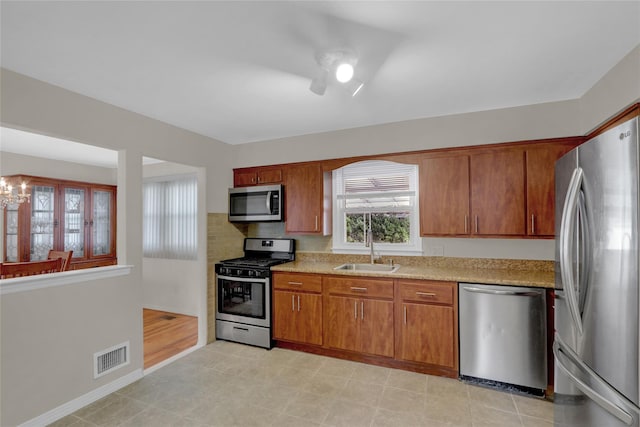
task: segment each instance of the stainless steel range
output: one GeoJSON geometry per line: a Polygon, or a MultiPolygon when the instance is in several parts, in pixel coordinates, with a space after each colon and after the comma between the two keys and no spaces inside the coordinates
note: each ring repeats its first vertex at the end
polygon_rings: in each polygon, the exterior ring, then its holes
{"type": "Polygon", "coordinates": [[[217,287],[216,336],[219,339],[243,343],[266,348],[272,348],[271,325],[271,266],[295,260],[295,239],[278,239],[246,238],[244,242],[244,257],[221,261],[215,265],[217,287]]]}

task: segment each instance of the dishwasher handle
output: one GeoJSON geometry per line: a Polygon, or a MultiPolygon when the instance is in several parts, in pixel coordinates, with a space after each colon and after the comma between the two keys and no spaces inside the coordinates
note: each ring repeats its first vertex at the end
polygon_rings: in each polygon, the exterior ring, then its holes
{"type": "Polygon", "coordinates": [[[503,290],[487,289],[475,287],[468,287],[464,286],[463,289],[470,292],[487,294],[505,296],[519,296],[534,297],[538,297],[542,295],[542,291],[521,291],[503,290]]]}

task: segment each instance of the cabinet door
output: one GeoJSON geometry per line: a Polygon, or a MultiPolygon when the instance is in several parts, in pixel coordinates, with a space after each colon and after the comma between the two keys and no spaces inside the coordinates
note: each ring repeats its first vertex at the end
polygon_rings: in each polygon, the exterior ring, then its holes
{"type": "Polygon", "coordinates": [[[14,204],[6,207],[4,211],[4,228],[5,232],[4,245],[4,260],[1,262],[19,262],[24,258],[20,256],[21,251],[20,230],[19,226],[20,224],[20,205],[14,204]]]}
{"type": "Polygon", "coordinates": [[[322,345],[322,296],[319,294],[309,294],[275,290],[273,294],[273,335],[274,339],[278,339],[318,345],[322,345]]]}
{"type": "Polygon", "coordinates": [[[328,321],[327,342],[328,346],[332,348],[355,351],[359,351],[358,338],[358,332],[360,320],[360,299],[334,296],[329,296],[328,308],[327,312],[329,317],[328,321]]]}
{"type": "Polygon", "coordinates": [[[54,249],[59,240],[59,220],[56,207],[57,199],[56,193],[58,188],[54,185],[40,185],[33,183],[31,191],[31,207],[28,226],[30,238],[29,244],[30,250],[29,261],[46,260],[49,250],[54,249]]]}
{"type": "Polygon", "coordinates": [[[257,183],[257,173],[253,170],[251,171],[238,171],[234,172],[234,187],[240,187],[256,185],[257,183]]]}
{"type": "Polygon", "coordinates": [[[115,257],[115,193],[112,189],[102,188],[92,188],[92,206],[90,223],[91,231],[91,258],[102,257],[115,257]]]}
{"type": "Polygon", "coordinates": [[[573,147],[565,144],[550,144],[526,150],[527,198],[527,234],[533,236],[542,236],[553,237],[555,232],[554,214],[555,204],[555,161],[573,147]]]}
{"type": "Polygon", "coordinates": [[[394,332],[393,311],[394,305],[393,301],[373,300],[360,300],[360,318],[361,322],[359,334],[360,351],[371,354],[389,357],[393,357],[394,353],[394,332]]]}
{"type": "Polygon", "coordinates": [[[470,159],[471,183],[471,203],[472,215],[470,227],[473,235],[525,235],[525,178],[524,151],[516,149],[495,151],[488,153],[471,155],[470,159]]]}
{"type": "Polygon", "coordinates": [[[420,168],[420,201],[421,235],[463,235],[469,233],[469,157],[465,155],[450,157],[424,159],[420,168]]]}
{"type": "Polygon", "coordinates": [[[301,341],[301,336],[299,332],[299,325],[296,324],[296,315],[297,311],[296,296],[293,292],[275,290],[273,293],[273,335],[274,339],[280,339],[290,341],[301,341]]]}
{"type": "Polygon", "coordinates": [[[311,294],[297,293],[295,303],[297,304],[298,312],[297,326],[300,334],[300,341],[310,344],[321,345],[323,341],[322,302],[322,294],[311,294]]]}
{"type": "Polygon", "coordinates": [[[89,192],[87,188],[80,186],[68,187],[64,186],[62,190],[63,205],[61,221],[62,235],[62,250],[66,251],[73,250],[73,259],[82,259],[87,257],[86,249],[87,245],[87,236],[85,231],[89,229],[89,224],[87,210],[89,203],[89,192]]]}
{"type": "Polygon", "coordinates": [[[285,202],[286,206],[285,215],[285,223],[286,232],[291,233],[323,233],[323,174],[320,165],[316,164],[309,165],[300,165],[292,166],[286,169],[285,192],[285,202]]]}
{"type": "Polygon", "coordinates": [[[399,359],[456,368],[455,363],[454,311],[452,307],[424,304],[403,303],[402,310],[402,321],[401,332],[402,336],[399,359]]]}
{"type": "Polygon", "coordinates": [[[282,183],[282,171],[281,167],[276,169],[259,169],[257,172],[257,182],[261,185],[282,183]]]}

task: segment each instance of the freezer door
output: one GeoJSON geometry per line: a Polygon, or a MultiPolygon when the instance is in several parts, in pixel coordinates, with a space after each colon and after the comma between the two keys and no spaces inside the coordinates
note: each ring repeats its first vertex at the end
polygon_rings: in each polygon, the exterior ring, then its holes
{"type": "Polygon", "coordinates": [[[615,390],[580,360],[577,354],[556,335],[553,349],[557,371],[556,379],[571,382],[578,392],[570,395],[564,394],[557,391],[554,395],[554,426],[559,427],[620,427],[625,426],[638,427],[640,417],[639,408],[615,390]]]}
{"type": "MultiPolygon", "coordinates": [[[[639,404],[638,336],[639,332],[638,293],[638,119],[636,118],[578,147],[578,169],[582,170],[581,190],[584,196],[583,205],[585,214],[587,257],[586,292],[574,294],[574,306],[578,306],[582,323],[582,339],[579,347],[574,349],[582,361],[613,387],[635,404],[639,404]]],[[[565,288],[566,299],[570,298],[570,292],[565,288]]]]}

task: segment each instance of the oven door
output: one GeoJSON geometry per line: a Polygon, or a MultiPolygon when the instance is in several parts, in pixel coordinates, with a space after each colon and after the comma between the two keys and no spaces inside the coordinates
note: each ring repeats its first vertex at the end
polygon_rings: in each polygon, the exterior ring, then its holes
{"type": "Polygon", "coordinates": [[[217,275],[217,300],[216,319],[229,321],[258,326],[267,327],[271,327],[270,305],[271,307],[270,296],[271,291],[269,278],[240,278],[228,276],[217,275]]]}

